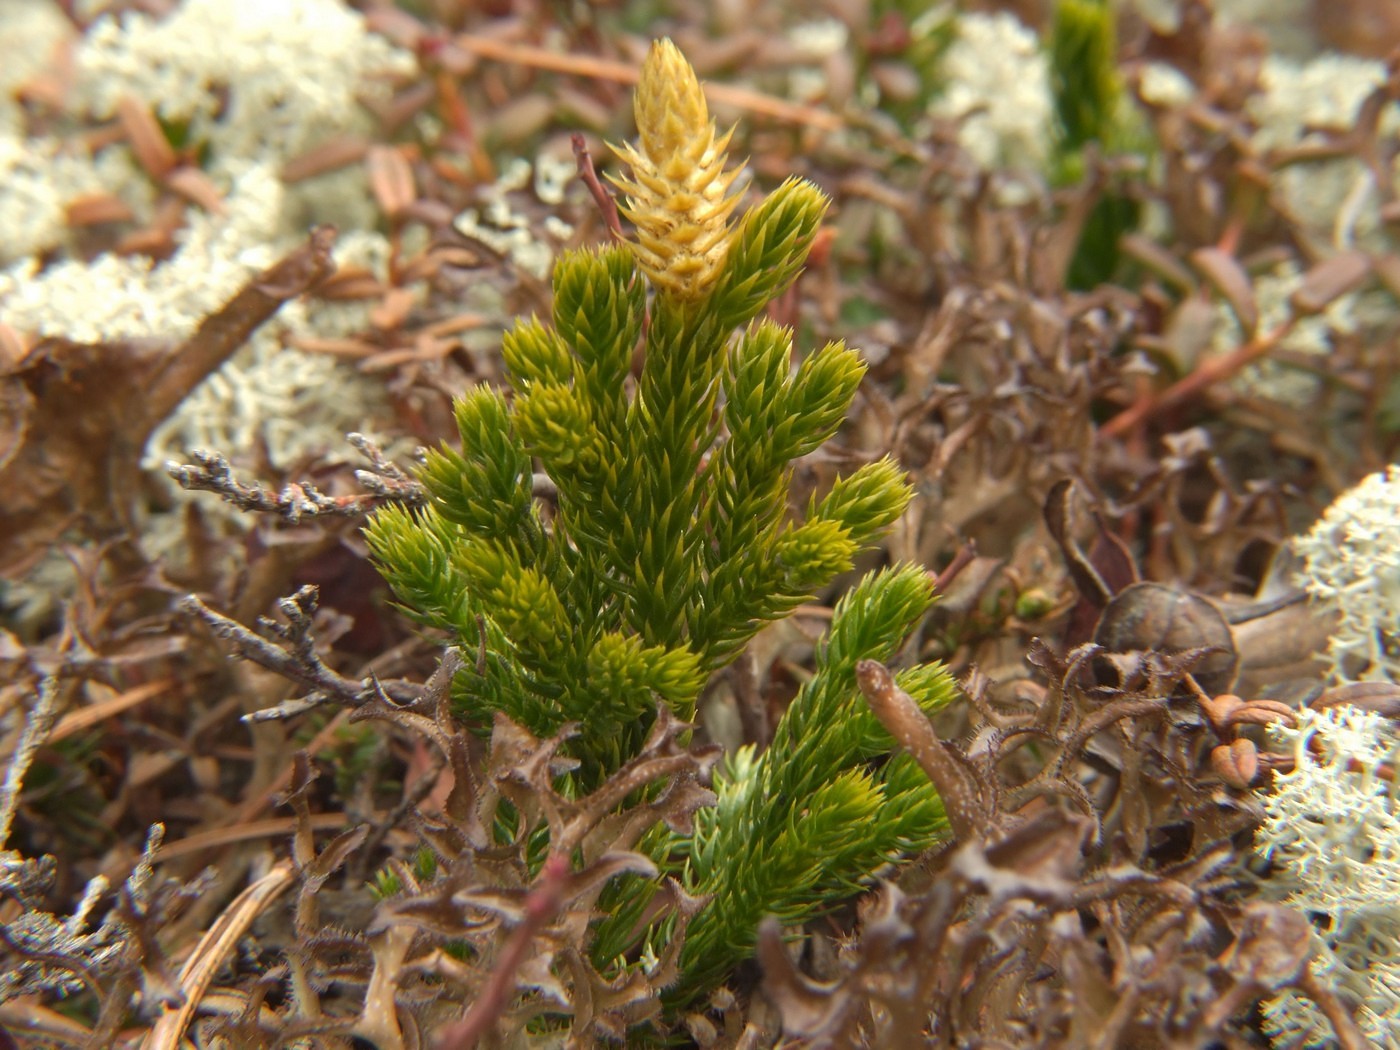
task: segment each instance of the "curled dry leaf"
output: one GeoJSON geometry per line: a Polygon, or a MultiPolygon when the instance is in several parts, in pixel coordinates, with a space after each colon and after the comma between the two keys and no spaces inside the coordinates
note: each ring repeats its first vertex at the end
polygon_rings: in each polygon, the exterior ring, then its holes
{"type": "Polygon", "coordinates": [[[1191,254],[1191,263],[1207,282],[1226,300],[1247,338],[1252,338],[1258,328],[1259,312],[1251,280],[1239,261],[1230,254],[1217,247],[1201,248],[1191,254]]]}
{"type": "Polygon", "coordinates": [[[1272,700],[1255,700],[1246,702],[1237,695],[1227,693],[1214,696],[1199,696],[1198,701],[1214,731],[1224,739],[1232,736],[1237,727],[1244,725],[1266,725],[1278,722],[1293,725],[1296,721],[1296,711],[1287,704],[1272,700]]]}
{"type": "Polygon", "coordinates": [[[67,223],[70,227],[78,228],[118,222],[131,222],[135,216],[129,204],[114,194],[107,192],[95,192],[71,198],[65,206],[65,215],[67,223]]]}
{"type": "Polygon", "coordinates": [[[1329,688],[1308,705],[1319,710],[1345,704],[1376,712],[1392,719],[1400,719],[1400,686],[1387,682],[1358,682],[1329,688]]]}
{"type": "Polygon", "coordinates": [[[344,168],[361,160],[371,145],[362,137],[347,135],[339,135],[325,141],[305,153],[293,158],[281,167],[279,175],[283,182],[291,184],[344,168]]]}
{"type": "Polygon", "coordinates": [[[316,297],[327,301],[359,301],[376,298],[384,293],[384,287],[372,271],[364,267],[352,265],[341,266],[315,289],[316,297]]]}
{"type": "MultiPolygon", "coordinates": [[[[33,340],[24,336],[9,324],[0,321],[0,380],[26,357],[33,345],[33,340]]],[[[5,462],[7,444],[4,440],[0,438],[0,466],[5,462]]]]}
{"type": "Polygon", "coordinates": [[[1232,728],[1244,725],[1267,725],[1281,723],[1292,726],[1296,723],[1296,711],[1287,704],[1272,700],[1254,700],[1246,703],[1230,715],[1227,720],[1227,727],[1232,728]]]}
{"type": "Polygon", "coordinates": [[[410,288],[393,288],[386,292],[379,303],[370,309],[370,322],[373,327],[381,331],[390,331],[400,328],[408,319],[417,298],[416,293],[410,288]]]}
{"type": "Polygon", "coordinates": [[[1358,250],[1348,250],[1331,257],[1310,268],[1289,298],[1290,305],[1296,313],[1306,315],[1320,313],[1338,299],[1360,287],[1372,274],[1372,263],[1368,254],[1358,250]]]}
{"type": "Polygon", "coordinates": [[[225,210],[223,195],[210,177],[197,167],[186,165],[182,165],[169,172],[164,180],[165,185],[186,199],[213,214],[223,214],[225,210]]]}
{"type": "Polygon", "coordinates": [[[1091,515],[1094,540],[1086,553],[1075,533],[1082,514],[1082,493],[1071,478],[1061,478],[1052,485],[1047,495],[1043,510],[1047,527],[1065,557],[1067,568],[1085,600],[1095,608],[1103,608],[1115,594],[1139,580],[1139,573],[1132,555],[1121,538],[1109,531],[1099,515],[1091,515]]]}
{"type": "Polygon", "coordinates": [[[1184,293],[1194,290],[1197,283],[1195,278],[1171,251],[1142,234],[1130,233],[1123,238],[1120,246],[1124,254],[1146,267],[1184,293]]]}
{"type": "Polygon", "coordinates": [[[124,96],[117,102],[116,111],[119,123],[140,165],[156,181],[164,181],[177,164],[177,157],[164,132],[148,105],[131,96],[124,96]]]}

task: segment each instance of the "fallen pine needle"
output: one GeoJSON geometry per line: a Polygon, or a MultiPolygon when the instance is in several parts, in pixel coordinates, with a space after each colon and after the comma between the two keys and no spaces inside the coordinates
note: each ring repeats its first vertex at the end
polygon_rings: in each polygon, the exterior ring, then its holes
{"type": "Polygon", "coordinates": [[[101,723],[114,716],[170,689],[174,683],[172,679],[165,679],[129,689],[109,699],[70,712],[60,718],[49,737],[49,742],[54,743],[101,723]]]}
{"type": "Polygon", "coordinates": [[[226,959],[257,917],[292,884],[295,878],[295,869],[291,860],[283,860],[239,895],[206,932],[179,974],[179,987],[183,995],[183,1003],[175,1009],[167,1008],[141,1045],[141,1050],[177,1050],[203,996],[226,959]]]}

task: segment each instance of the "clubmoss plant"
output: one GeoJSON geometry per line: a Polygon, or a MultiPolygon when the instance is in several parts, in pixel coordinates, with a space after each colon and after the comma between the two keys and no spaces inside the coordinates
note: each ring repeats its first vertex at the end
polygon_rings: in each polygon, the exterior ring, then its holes
{"type": "MultiPolygon", "coordinates": [[[[423,623],[450,631],[478,658],[458,677],[454,694],[461,718],[484,730],[498,711],[542,737],[574,722],[565,791],[593,790],[640,750],[661,702],[687,720],[709,675],[729,662],[763,625],[781,617],[852,566],[852,556],[901,515],[911,495],[907,481],[889,459],[871,463],[839,480],[796,521],[788,513],[791,464],[834,435],[865,372],[857,352],[832,342],[792,367],[792,333],[758,315],[799,274],[827,204],[815,186],[793,177],[735,220],[737,169],[727,162],[728,133],[717,134],[696,75],[672,43],[661,40],[645,60],[636,97],[637,143],[617,150],[631,170],[615,180],[636,239],[564,255],[555,266],[552,324],[522,319],[503,339],[510,392],[477,387],[455,404],[460,445],[431,452],[419,472],[431,502],[425,510],[383,509],[368,526],[369,545],[402,604],[423,623]]],[[[908,568],[869,576],[840,606],[817,670],[783,720],[768,751],[734,755],[717,789],[720,801],[685,835],[658,826],[643,842],[660,869],[711,902],[690,924],[676,995],[681,1001],[714,986],[751,947],[758,920],[770,912],[797,924],[901,855],[936,841],[945,827],[936,793],[915,767],[901,760],[872,765],[892,744],[860,701],[852,669],[859,658],[889,659],[934,598],[925,571],[908,568]]],[[[592,956],[604,967],[655,956],[674,931],[668,918],[648,928],[637,921],[660,883],[634,879],[603,894],[592,956]]],[[[949,699],[953,688],[941,669],[907,671],[902,684],[930,708],[949,699]]]]}

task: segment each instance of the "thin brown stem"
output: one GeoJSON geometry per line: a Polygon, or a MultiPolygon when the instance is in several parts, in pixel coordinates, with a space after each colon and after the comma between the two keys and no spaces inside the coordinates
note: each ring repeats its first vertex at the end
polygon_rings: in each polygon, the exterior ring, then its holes
{"type": "Polygon", "coordinates": [[[533,939],[551,922],[562,906],[564,889],[569,873],[568,857],[554,853],[546,860],[524,905],[524,918],[512,933],[481,992],[461,1020],[443,1030],[436,1041],[436,1050],[471,1050],[492,1028],[504,1012],[514,991],[518,969],[524,961],[533,939]]]}
{"type": "Polygon", "coordinates": [[[599,210],[610,233],[614,239],[623,240],[624,234],[614,197],[598,178],[592,157],[583,135],[576,133],[571,136],[571,143],[577,166],[579,176],[588,188],[599,210]]]}

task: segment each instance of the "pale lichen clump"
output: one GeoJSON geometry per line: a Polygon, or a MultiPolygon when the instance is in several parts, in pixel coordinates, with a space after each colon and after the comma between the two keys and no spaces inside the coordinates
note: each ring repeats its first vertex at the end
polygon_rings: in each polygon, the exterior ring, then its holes
{"type": "MultiPolygon", "coordinates": [[[[1400,1038],[1400,811],[1395,780],[1382,774],[1400,759],[1400,739],[1388,717],[1344,705],[1324,711],[1300,710],[1296,729],[1275,723],[1268,734],[1293,754],[1294,770],[1275,774],[1272,790],[1259,796],[1267,817],[1257,832],[1255,849],[1271,861],[1271,876],[1261,885],[1265,893],[1313,916],[1315,930],[1312,972],[1358,1004],[1357,1021],[1375,1046],[1395,1046],[1400,1038]]],[[[1337,1046],[1331,1025],[1310,1001],[1292,992],[1267,1001],[1263,1010],[1265,1026],[1279,1045],[1314,1048],[1337,1046]]]]}
{"type": "Polygon", "coordinates": [[[1314,5],[1308,0],[1214,0],[1213,5],[1218,22],[1233,27],[1246,27],[1250,32],[1263,34],[1269,43],[1270,51],[1275,54],[1306,55],[1316,47],[1316,35],[1309,30],[1310,10],[1314,5]]]}
{"type": "Polygon", "coordinates": [[[1139,74],[1139,88],[1142,98],[1148,103],[1159,106],[1180,107],[1187,105],[1195,96],[1195,87],[1187,76],[1167,62],[1147,62],[1142,65],[1139,74]]]}
{"type": "MultiPolygon", "coordinates": [[[[84,34],[74,52],[74,83],[69,105],[76,116],[108,120],[123,97],[144,102],[168,126],[179,130],[186,143],[208,151],[201,167],[222,187],[252,160],[278,166],[338,136],[366,136],[374,125],[362,101],[388,101],[394,78],[413,74],[414,56],[368,30],[364,16],[342,0],[185,0],[160,19],[130,11],[102,15],[84,34]]],[[[314,223],[329,223],[343,229],[371,227],[378,219],[362,168],[354,166],[288,184],[285,207],[288,228],[299,232],[314,223]]]]}
{"type": "Polygon", "coordinates": [[[84,196],[111,192],[121,197],[134,215],[146,215],[152,195],[141,174],[125,153],[114,149],[101,150],[94,157],[84,150],[71,148],[54,136],[29,137],[0,130],[0,228],[6,235],[0,239],[0,265],[6,266],[68,245],[74,232],[68,221],[68,205],[84,196]]]}
{"type": "MultiPolygon", "coordinates": [[[[101,255],[90,261],[68,258],[42,268],[34,257],[0,271],[0,312],[18,331],[92,345],[157,338],[175,341],[191,337],[203,318],[215,312],[292,243],[283,223],[285,188],[270,165],[254,163],[234,177],[221,214],[192,211],[177,251],[160,264],[139,256],[101,255]]],[[[237,457],[258,448],[273,465],[287,470],[306,458],[339,454],[347,431],[373,432],[390,412],[382,384],[327,355],[301,351],[287,344],[294,336],[342,337],[369,327],[369,302],[289,302],[216,372],[199,384],[147,440],[141,463],[158,480],[168,460],[184,461],[192,449],[219,449],[237,457]]],[[[73,570],[67,558],[55,551],[21,581],[13,581],[0,592],[0,607],[18,623],[32,623],[51,613],[55,601],[73,587],[73,570]]],[[[187,537],[182,513],[142,505],[133,509],[141,522],[140,543],[147,556],[176,561],[186,552],[187,537]]],[[[383,281],[389,270],[388,240],[377,231],[352,230],[340,236],[333,255],[337,265],[364,267],[383,281]]],[[[228,504],[210,502],[201,508],[217,528],[242,531],[248,519],[228,504]]]]}
{"type": "Polygon", "coordinates": [[[799,23],[791,27],[786,34],[786,42],[800,59],[800,64],[793,65],[787,73],[789,97],[804,102],[837,105],[842,100],[840,87],[834,95],[833,90],[837,85],[830,74],[829,63],[847,54],[850,43],[850,29],[844,22],[834,18],[820,18],[812,21],[799,23]]]}
{"type": "Polygon", "coordinates": [[[0,53],[5,59],[0,65],[0,134],[18,134],[22,132],[25,120],[24,108],[19,99],[18,89],[33,77],[43,72],[46,66],[74,37],[73,25],[64,15],[58,4],[36,3],[32,0],[0,0],[0,53]]]}
{"type": "MultiPolygon", "coordinates": [[[[141,224],[161,189],[136,163],[126,142],[113,142],[90,154],[80,142],[30,134],[26,112],[0,99],[0,224],[14,234],[0,248],[0,317],[23,336],[95,344],[154,338],[174,343],[189,336],[257,273],[303,242],[308,225],[329,222],[341,230],[335,262],[363,267],[387,285],[390,248],[362,166],[356,165],[294,183],[279,174],[297,156],[338,135],[367,134],[375,125],[360,101],[390,98],[394,79],[416,69],[415,57],[371,32],[363,15],[342,0],[182,0],[161,17],[128,11],[101,15],[80,37],[27,14],[47,5],[0,0],[1,39],[19,56],[49,58],[58,42],[70,43],[73,85],[64,102],[67,121],[108,120],[122,99],[135,99],[165,123],[222,196],[220,208],[191,208],[166,257],[77,253],[67,209],[85,194],[112,193],[141,224]]],[[[381,383],[334,358],[286,345],[299,337],[339,338],[368,329],[371,302],[289,302],[163,423],[147,444],[142,465],[155,473],[193,448],[217,448],[235,457],[259,449],[280,469],[341,448],[347,430],[372,431],[391,411],[381,383]]],[[[66,588],[51,583],[72,576],[65,561],[57,561],[7,589],[0,604],[43,613],[66,588]]],[[[142,547],[152,556],[170,555],[183,539],[180,514],[140,506],[142,547]]],[[[0,84],[11,87],[43,66],[20,61],[0,72],[0,84]]],[[[239,520],[233,509],[210,504],[209,511],[232,529],[239,520]]]]}
{"type": "MultiPolygon", "coordinates": [[[[191,144],[209,152],[203,168],[224,197],[220,210],[191,210],[171,255],[162,261],[112,254],[39,260],[39,252],[62,247],[68,233],[64,209],[77,195],[103,190],[116,193],[138,217],[149,211],[154,189],[137,171],[123,145],[108,146],[93,158],[58,147],[56,140],[0,136],[0,217],[21,234],[0,248],[0,304],[7,323],[27,335],[94,343],[150,337],[182,340],[258,272],[301,241],[309,224],[331,221],[343,230],[336,262],[363,265],[377,276],[388,277],[388,241],[372,227],[379,220],[362,168],[356,166],[298,184],[284,183],[278,172],[299,153],[339,134],[364,133],[373,126],[359,99],[389,97],[391,76],[414,69],[414,57],[369,31],[363,16],[340,0],[185,0],[161,18],[129,12],[102,15],[74,45],[70,117],[107,119],[124,97],[146,103],[191,144]]],[[[146,464],[153,469],[222,434],[235,440],[217,445],[235,453],[260,440],[278,466],[339,444],[345,429],[359,429],[387,408],[380,385],[327,357],[305,354],[284,345],[290,335],[340,337],[368,328],[369,304],[290,303],[166,422],[147,449],[146,464]],[[286,413],[288,390],[297,400],[298,412],[286,413]]]]}
{"type": "Polygon", "coordinates": [[[288,159],[337,134],[368,131],[370,124],[358,100],[365,97],[388,98],[391,75],[413,71],[413,57],[367,30],[363,16],[339,0],[185,0],[164,19],[129,12],[101,17],[86,33],[76,54],[75,109],[101,119],[113,114],[120,99],[130,95],[154,106],[162,120],[185,127],[191,141],[209,145],[211,172],[255,158],[288,159]]]}
{"type": "Polygon", "coordinates": [[[1305,565],[1297,580],[1312,599],[1336,610],[1338,619],[1329,642],[1332,678],[1339,681],[1362,680],[1400,681],[1400,539],[1400,470],[1394,466],[1373,474],[1337,498],[1308,533],[1294,540],[1294,547],[1305,565]]]}
{"type": "Polygon", "coordinates": [[[244,282],[277,258],[270,242],[280,235],[281,182],[267,165],[251,164],[232,181],[221,214],[192,211],[177,252],[160,264],[146,257],[103,254],[90,261],[70,257],[43,267],[34,257],[0,274],[0,306],[11,325],[32,335],[92,344],[149,337],[186,338],[204,317],[233,296],[244,282]]]}
{"type": "Polygon", "coordinates": [[[942,72],[948,87],[930,106],[932,114],[957,121],[959,143],[985,170],[1043,171],[1050,160],[1055,120],[1048,59],[1035,34],[1010,14],[983,15],[968,12],[956,18],[956,36],[943,59],[942,72]]]}
{"type": "MultiPolygon", "coordinates": [[[[375,432],[376,425],[390,416],[382,384],[345,366],[329,355],[301,351],[286,344],[294,337],[346,338],[369,329],[370,303],[305,300],[288,303],[227,364],[197,387],[174,414],[151,436],[143,457],[143,467],[158,472],[169,461],[184,461],[191,449],[218,449],[238,453],[260,447],[273,465],[285,469],[307,458],[324,457],[332,461],[353,455],[344,445],[344,435],[349,431],[375,432]]],[[[332,254],[337,267],[363,268],[382,280],[388,271],[388,247],[381,233],[357,230],[341,235],[332,254]]],[[[214,514],[245,524],[234,509],[220,505],[214,514]]]]}
{"type": "Polygon", "coordinates": [[[0,0],[0,120],[0,231],[0,267],[67,246],[73,233],[68,224],[67,207],[78,197],[105,192],[118,194],[137,217],[146,216],[152,192],[141,184],[142,175],[127,155],[113,148],[91,152],[84,144],[67,142],[53,134],[28,135],[28,112],[20,100],[26,83],[44,73],[47,64],[74,42],[74,28],[56,5],[23,0],[0,0]]]}
{"type": "MultiPolygon", "coordinates": [[[[453,225],[464,236],[480,242],[510,261],[515,266],[539,279],[547,277],[559,247],[573,237],[574,227],[552,213],[537,224],[533,223],[527,210],[519,210],[512,199],[513,195],[529,187],[541,203],[554,208],[564,202],[566,188],[576,169],[575,163],[544,154],[533,163],[518,157],[505,164],[497,180],[479,189],[479,206],[467,208],[454,218],[453,225]]],[[[500,304],[494,301],[486,313],[495,314],[500,304]]]]}
{"type": "MultiPolygon", "coordinates": [[[[1385,64],[1327,52],[1303,63],[1272,56],[1263,63],[1260,79],[1261,91],[1249,99],[1248,112],[1258,126],[1251,143],[1260,150],[1321,146],[1328,140],[1323,128],[1342,134],[1356,126],[1364,100],[1386,81],[1385,64]]],[[[1358,157],[1343,155],[1283,166],[1270,175],[1275,197],[1309,237],[1314,250],[1383,246],[1381,207],[1390,188],[1377,186],[1374,174],[1358,157]]],[[[1383,140],[1400,132],[1400,111],[1392,104],[1381,113],[1380,133],[1383,140]]],[[[1400,186],[1400,176],[1391,177],[1400,186]]]]}
{"type": "Polygon", "coordinates": [[[637,239],[632,246],[640,266],[661,292],[682,300],[701,299],[715,283],[727,256],[730,229],[729,218],[739,199],[731,190],[743,167],[725,168],[730,131],[718,136],[699,82],[692,67],[670,40],[654,42],[642,68],[634,106],[640,149],[629,144],[614,148],[631,168],[630,178],[612,179],[627,198],[621,210],[637,227],[637,239]]]}
{"type": "MultiPolygon", "coordinates": [[[[221,214],[193,212],[177,253],[161,264],[136,256],[101,255],[89,263],[69,258],[41,270],[33,259],[0,274],[0,303],[9,324],[34,335],[93,344],[157,337],[176,340],[190,337],[203,318],[216,311],[261,270],[271,265],[289,238],[280,221],[285,188],[268,164],[251,164],[235,178],[221,214]]],[[[236,453],[261,445],[275,465],[287,467],[298,459],[340,446],[345,431],[366,429],[370,421],[387,413],[381,386],[326,356],[307,353],[283,345],[290,335],[342,336],[368,327],[368,304],[290,302],[218,371],[197,388],[149,440],[142,465],[158,472],[169,458],[183,458],[191,448],[219,448],[236,453]]],[[[381,233],[350,230],[334,251],[338,265],[360,264],[378,275],[388,272],[387,245],[381,233]]]]}

